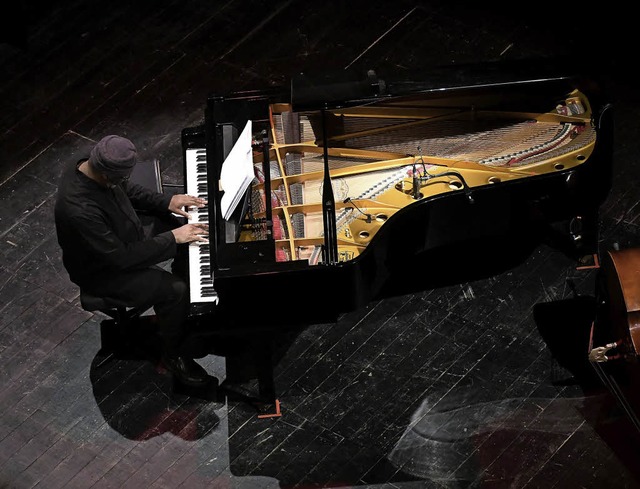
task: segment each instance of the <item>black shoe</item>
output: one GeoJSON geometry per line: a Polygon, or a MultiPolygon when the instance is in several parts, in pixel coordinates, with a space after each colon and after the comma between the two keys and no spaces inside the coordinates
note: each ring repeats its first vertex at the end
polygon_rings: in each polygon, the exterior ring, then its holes
{"type": "Polygon", "coordinates": [[[162,359],[162,363],[175,377],[177,381],[185,385],[198,387],[208,384],[212,378],[207,373],[205,369],[192,359],[180,356],[172,357],[164,356],[162,359]]]}

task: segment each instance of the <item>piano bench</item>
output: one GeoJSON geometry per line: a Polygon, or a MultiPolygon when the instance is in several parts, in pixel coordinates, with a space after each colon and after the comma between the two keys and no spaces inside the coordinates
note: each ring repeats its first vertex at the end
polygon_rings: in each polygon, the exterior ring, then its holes
{"type": "Polygon", "coordinates": [[[147,311],[150,307],[130,307],[118,300],[110,298],[98,297],[89,294],[85,292],[81,292],[80,297],[80,303],[83,309],[90,312],[100,312],[106,315],[110,318],[102,321],[100,326],[101,344],[102,349],[110,352],[122,350],[125,346],[129,344],[134,333],[137,329],[135,324],[142,314],[147,311]]]}

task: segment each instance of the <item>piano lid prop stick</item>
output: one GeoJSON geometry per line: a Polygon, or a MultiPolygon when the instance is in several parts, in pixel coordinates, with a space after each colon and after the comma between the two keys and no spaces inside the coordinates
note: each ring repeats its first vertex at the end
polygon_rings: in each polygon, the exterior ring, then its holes
{"type": "MultiPolygon", "coordinates": [[[[271,187],[271,174],[269,152],[269,140],[266,131],[262,130],[262,137],[263,164],[264,184],[264,192],[266,196],[272,196],[271,187]]],[[[271,198],[265,199],[266,211],[265,215],[267,227],[266,230],[267,236],[272,239],[273,237],[273,228],[272,209],[271,198]]]]}

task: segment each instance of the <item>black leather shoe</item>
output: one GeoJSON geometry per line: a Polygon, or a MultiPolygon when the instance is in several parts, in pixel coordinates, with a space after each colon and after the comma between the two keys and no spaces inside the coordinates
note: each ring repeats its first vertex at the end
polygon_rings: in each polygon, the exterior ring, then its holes
{"type": "Polygon", "coordinates": [[[207,373],[205,369],[192,359],[180,356],[172,357],[164,356],[162,359],[162,363],[168,371],[170,371],[175,377],[178,382],[190,386],[202,386],[208,384],[212,378],[207,373]]]}

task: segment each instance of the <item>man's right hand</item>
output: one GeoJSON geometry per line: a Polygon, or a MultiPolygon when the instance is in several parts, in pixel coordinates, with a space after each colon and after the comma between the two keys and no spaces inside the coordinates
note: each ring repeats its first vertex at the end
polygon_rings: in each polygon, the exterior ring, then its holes
{"type": "Polygon", "coordinates": [[[172,230],[177,244],[190,243],[195,241],[208,242],[208,225],[204,224],[197,224],[187,224],[172,230]]]}

